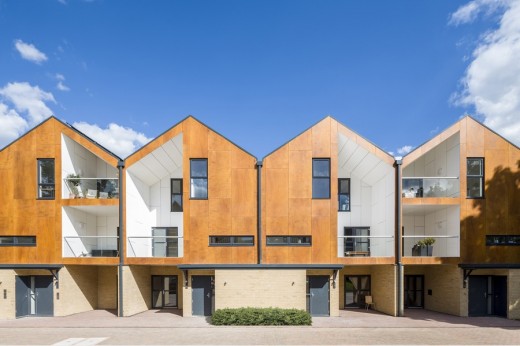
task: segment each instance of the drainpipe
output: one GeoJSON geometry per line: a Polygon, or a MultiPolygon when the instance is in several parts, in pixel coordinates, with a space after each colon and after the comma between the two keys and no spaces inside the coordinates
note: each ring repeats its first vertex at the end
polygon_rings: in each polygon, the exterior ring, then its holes
{"type": "Polygon", "coordinates": [[[396,177],[396,249],[396,254],[395,258],[397,269],[397,316],[400,317],[404,316],[403,292],[404,286],[404,274],[402,262],[402,200],[401,196],[402,190],[402,160],[400,159],[395,161],[396,177]]]}
{"type": "Polygon", "coordinates": [[[262,206],[262,201],[261,196],[262,190],[261,175],[263,163],[262,161],[257,161],[256,165],[257,167],[257,264],[262,264],[262,206]]]}
{"type": "Polygon", "coordinates": [[[125,164],[124,160],[119,160],[117,166],[119,174],[118,173],[119,187],[119,238],[118,236],[119,252],[118,280],[119,302],[118,306],[119,310],[119,316],[123,318],[123,267],[124,263],[123,246],[124,233],[123,206],[123,198],[124,200],[123,191],[123,169],[125,164]]]}

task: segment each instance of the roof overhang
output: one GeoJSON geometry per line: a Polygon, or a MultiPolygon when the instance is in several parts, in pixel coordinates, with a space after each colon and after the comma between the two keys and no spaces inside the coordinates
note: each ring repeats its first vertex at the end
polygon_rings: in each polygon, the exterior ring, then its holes
{"type": "Polygon", "coordinates": [[[57,270],[61,269],[65,265],[59,264],[0,264],[0,269],[36,269],[53,270],[57,270]]]}

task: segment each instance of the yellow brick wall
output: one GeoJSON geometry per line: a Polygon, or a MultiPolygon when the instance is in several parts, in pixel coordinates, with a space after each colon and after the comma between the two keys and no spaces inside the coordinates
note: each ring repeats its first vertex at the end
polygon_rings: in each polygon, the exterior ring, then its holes
{"type": "Polygon", "coordinates": [[[54,316],[64,316],[76,313],[93,310],[97,307],[98,297],[98,283],[97,268],[93,266],[66,266],[59,270],[59,288],[54,288],[54,316]],[[59,299],[57,299],[57,293],[59,293],[59,299]]]}
{"type": "Polygon", "coordinates": [[[151,308],[151,280],[150,267],[146,266],[123,266],[123,285],[124,289],[123,298],[123,316],[130,316],[147,310],[151,308]]]}
{"type": "Polygon", "coordinates": [[[117,277],[118,274],[117,267],[111,266],[99,266],[98,269],[98,296],[97,309],[117,309],[118,282],[117,277]]]}
{"type": "Polygon", "coordinates": [[[520,272],[519,268],[514,270],[509,270],[508,281],[508,319],[515,319],[520,320],[520,272]]]}
{"type": "Polygon", "coordinates": [[[15,271],[6,269],[7,270],[0,270],[0,319],[14,319],[16,314],[15,285],[15,271]],[[4,291],[5,289],[6,298],[4,298],[4,291]]]}
{"type": "Polygon", "coordinates": [[[428,266],[424,268],[425,282],[425,309],[460,316],[467,316],[468,294],[468,289],[463,289],[463,271],[456,266],[450,265],[443,265],[441,266],[428,266]],[[428,290],[431,290],[431,295],[428,294],[428,290]]]}
{"type": "Polygon", "coordinates": [[[392,265],[371,266],[371,288],[373,300],[375,304],[374,309],[389,315],[395,316],[397,311],[396,293],[397,273],[396,266],[392,265]]]}

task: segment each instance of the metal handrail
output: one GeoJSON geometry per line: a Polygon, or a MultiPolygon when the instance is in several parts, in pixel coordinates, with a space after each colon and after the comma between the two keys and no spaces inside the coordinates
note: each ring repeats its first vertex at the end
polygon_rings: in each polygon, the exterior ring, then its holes
{"type": "Polygon", "coordinates": [[[182,236],[128,236],[127,239],[132,250],[134,256],[137,256],[134,247],[133,247],[131,239],[151,239],[158,238],[177,239],[181,239],[184,237],[182,236]]]}
{"type": "Polygon", "coordinates": [[[77,256],[74,250],[70,244],[68,240],[68,239],[72,239],[91,238],[113,238],[117,239],[120,237],[118,236],[64,236],[63,238],[67,244],[72,253],[73,253],[74,257],[79,257],[81,256],[77,256]]]}

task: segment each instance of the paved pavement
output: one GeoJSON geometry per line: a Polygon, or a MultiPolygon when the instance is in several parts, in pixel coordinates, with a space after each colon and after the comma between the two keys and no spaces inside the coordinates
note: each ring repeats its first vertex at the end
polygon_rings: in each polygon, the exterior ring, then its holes
{"type": "Polygon", "coordinates": [[[58,345],[62,346],[81,345],[165,345],[169,344],[188,345],[345,345],[388,344],[399,345],[422,344],[438,345],[457,344],[520,345],[520,321],[492,317],[470,318],[458,317],[422,310],[406,310],[406,317],[396,318],[370,311],[358,310],[341,311],[341,317],[329,317],[313,318],[313,325],[309,327],[221,327],[211,326],[205,318],[200,317],[182,318],[177,310],[151,310],[131,317],[117,318],[112,311],[97,310],[65,317],[44,318],[38,317],[13,320],[0,320],[0,345],[58,345]]]}

